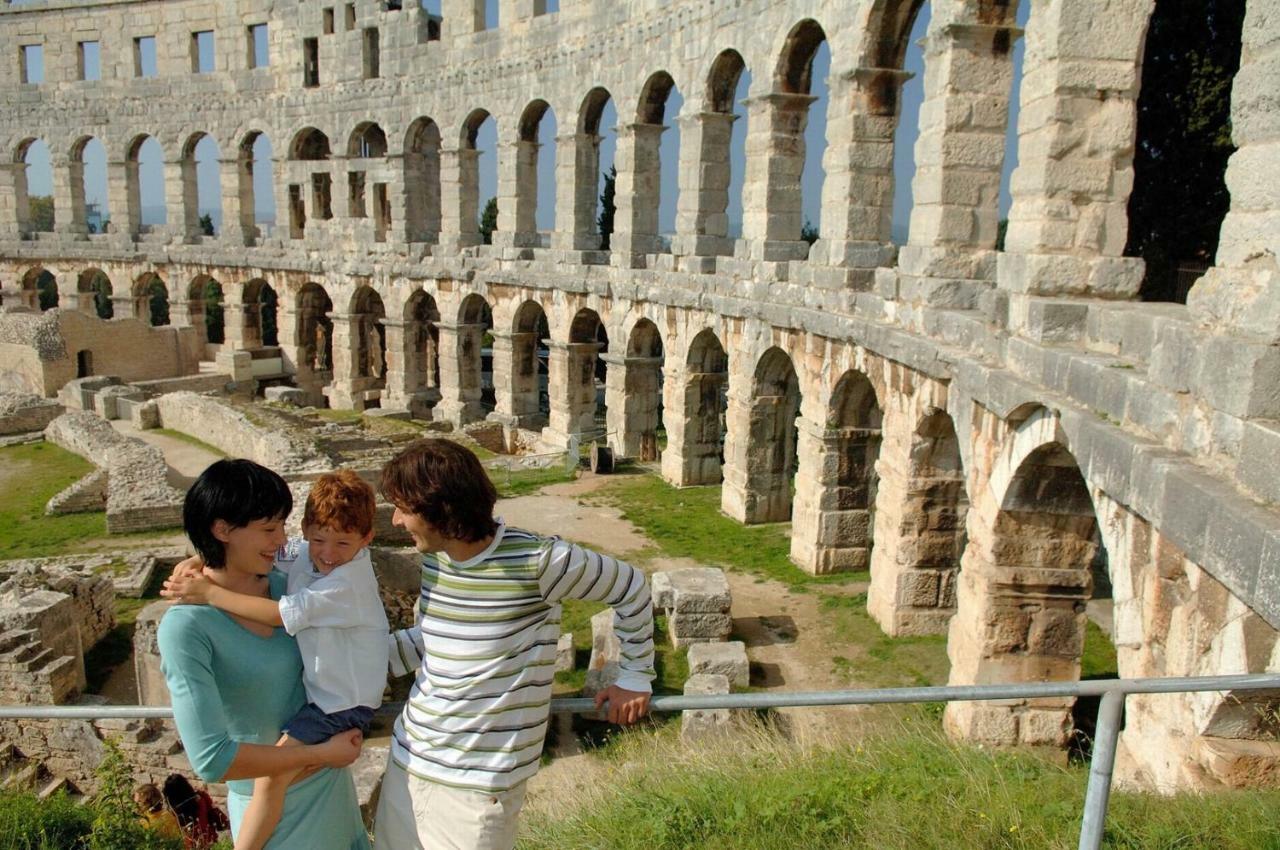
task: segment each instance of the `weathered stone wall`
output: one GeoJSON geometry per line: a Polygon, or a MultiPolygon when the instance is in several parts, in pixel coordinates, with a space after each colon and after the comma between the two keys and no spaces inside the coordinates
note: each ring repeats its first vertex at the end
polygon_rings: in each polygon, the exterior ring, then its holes
{"type": "Polygon", "coordinates": [[[61,405],[30,394],[10,393],[0,391],[0,435],[5,435],[41,431],[64,410],[61,405]]]}
{"type": "Polygon", "coordinates": [[[319,455],[314,444],[297,434],[263,427],[252,422],[247,416],[216,397],[199,395],[189,392],[163,394],[156,400],[163,427],[193,435],[233,457],[244,457],[269,467],[284,475],[291,475],[327,471],[329,463],[319,455]]]}

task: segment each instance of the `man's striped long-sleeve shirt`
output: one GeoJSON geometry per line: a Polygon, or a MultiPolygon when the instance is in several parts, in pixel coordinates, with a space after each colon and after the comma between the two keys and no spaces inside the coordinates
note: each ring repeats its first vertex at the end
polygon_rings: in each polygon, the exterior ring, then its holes
{"type": "Polygon", "coordinates": [[[455,563],[443,551],[423,557],[421,590],[415,626],[391,634],[391,670],[394,675],[417,674],[410,696],[395,724],[391,758],[415,776],[455,787],[485,791],[508,790],[537,772],[547,726],[563,598],[603,601],[615,610],[614,628],[622,647],[620,688],[649,693],[653,676],[653,622],[650,592],[644,574],[623,562],[556,538],[546,538],[500,524],[490,547],[472,559],[455,563]]]}

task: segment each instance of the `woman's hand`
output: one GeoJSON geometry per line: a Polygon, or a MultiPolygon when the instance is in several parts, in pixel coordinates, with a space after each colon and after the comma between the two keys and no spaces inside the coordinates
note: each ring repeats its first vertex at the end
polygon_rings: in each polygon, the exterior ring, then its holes
{"type": "Polygon", "coordinates": [[[164,583],[161,593],[162,597],[188,604],[208,604],[211,591],[217,586],[204,575],[204,566],[202,560],[196,555],[179,563],[174,569],[171,575],[164,583]]]}
{"type": "Polygon", "coordinates": [[[314,746],[318,765],[333,768],[345,768],[354,762],[360,755],[363,737],[359,729],[351,729],[333,736],[323,743],[314,746]]]}

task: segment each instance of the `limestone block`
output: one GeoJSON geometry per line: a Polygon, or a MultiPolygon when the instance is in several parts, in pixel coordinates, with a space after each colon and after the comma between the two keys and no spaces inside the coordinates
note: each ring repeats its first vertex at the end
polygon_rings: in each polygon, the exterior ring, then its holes
{"type": "Polygon", "coordinates": [[[1029,708],[1018,714],[1018,735],[1020,744],[1035,746],[1048,746],[1060,748],[1066,746],[1072,727],[1070,711],[1061,709],[1037,709],[1029,708]]]}
{"type": "Polygon", "coordinates": [[[696,612],[687,613],[673,612],[668,618],[668,631],[671,637],[673,646],[678,648],[695,643],[706,642],[716,642],[726,640],[732,629],[732,621],[729,614],[696,612]]]}
{"type": "Polygon", "coordinates": [[[726,677],[733,689],[743,689],[749,685],[749,664],[744,643],[740,641],[730,641],[721,643],[701,643],[690,646],[688,653],[688,663],[691,676],[706,674],[718,674],[726,677]]]}
{"type": "Polygon", "coordinates": [[[1196,376],[1194,390],[1209,403],[1220,410],[1241,417],[1280,418],[1280,347],[1225,336],[1212,336],[1204,341],[1200,373],[1196,376]]]}
{"type": "Polygon", "coordinates": [[[170,698],[165,679],[161,671],[161,662],[157,638],[157,632],[160,620],[173,603],[166,599],[149,604],[138,613],[133,640],[135,677],[137,692],[138,705],[154,705],[165,706],[170,704],[170,698]]]}
{"type": "Polygon", "coordinates": [[[1256,420],[1244,423],[1237,470],[1242,484],[1264,499],[1274,503],[1280,503],[1280,422],[1274,420],[1264,421],[1256,420]]]}
{"type": "Polygon", "coordinates": [[[267,401],[299,407],[304,407],[308,405],[310,396],[305,390],[287,386],[272,386],[264,389],[264,396],[267,401]]]}
{"type": "Polygon", "coordinates": [[[132,426],[139,430],[148,430],[160,427],[160,418],[158,404],[153,400],[131,405],[130,418],[132,426]]]}
{"type": "Polygon", "coordinates": [[[710,567],[690,567],[667,572],[671,589],[671,602],[668,608],[677,613],[712,612],[727,613],[731,607],[731,596],[723,569],[710,567]]]}
{"type": "Polygon", "coordinates": [[[572,633],[562,633],[557,642],[555,666],[555,672],[571,672],[576,667],[576,652],[574,646],[572,633]]]}
{"type": "Polygon", "coordinates": [[[674,606],[674,592],[671,579],[671,572],[656,572],[649,577],[652,602],[655,611],[668,611],[674,606]]]}
{"type": "Polygon", "coordinates": [[[621,673],[621,645],[614,630],[615,612],[611,609],[605,609],[592,617],[592,650],[583,691],[584,696],[593,696],[616,682],[621,673]]]}
{"type": "MultiPolygon", "coordinates": [[[[684,740],[691,741],[724,732],[731,721],[731,709],[696,709],[682,712],[681,727],[681,735],[684,740]]],[[[730,681],[726,676],[719,674],[701,674],[690,676],[685,684],[683,693],[687,696],[700,696],[726,694],[730,693],[730,681]]]]}

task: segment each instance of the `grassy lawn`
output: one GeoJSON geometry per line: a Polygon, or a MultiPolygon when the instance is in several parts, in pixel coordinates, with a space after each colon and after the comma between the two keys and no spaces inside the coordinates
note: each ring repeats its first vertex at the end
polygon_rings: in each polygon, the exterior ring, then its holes
{"type": "MultiPolygon", "coordinates": [[[[607,607],[603,603],[569,599],[562,603],[561,631],[573,635],[575,654],[575,670],[556,674],[556,696],[573,695],[581,690],[584,684],[592,646],[591,617],[607,607]]],[[[666,630],[666,617],[658,615],[655,619],[655,671],[654,692],[658,694],[678,694],[683,692],[683,685],[688,676],[687,648],[677,649],[673,648],[666,630]]]]}
{"type": "Polygon", "coordinates": [[[488,467],[486,470],[497,491],[500,498],[511,498],[532,494],[549,485],[574,480],[577,471],[566,471],[563,465],[540,469],[509,470],[503,467],[488,467]]]}
{"type": "Polygon", "coordinates": [[[220,449],[184,432],[165,428],[155,429],[155,432],[189,444],[222,458],[229,457],[226,453],[220,449]]]}
{"type": "Polygon", "coordinates": [[[39,442],[0,449],[0,487],[6,495],[0,501],[0,559],[47,556],[76,550],[83,540],[107,535],[105,512],[48,516],[43,512],[49,499],[93,470],[93,465],[76,455],[49,443],[39,442]]]}
{"type": "MultiPolygon", "coordinates": [[[[804,750],[767,730],[755,730],[695,747],[685,747],[669,729],[629,734],[601,753],[611,760],[611,770],[577,799],[570,815],[553,821],[535,809],[523,820],[520,850],[770,850],[833,848],[875,848],[879,850],[927,850],[931,848],[987,848],[1003,850],[1066,850],[1077,846],[1087,770],[1057,765],[1030,754],[956,746],[918,721],[905,721],[889,735],[828,741],[804,750]]],[[[1165,848],[1220,850],[1280,849],[1280,790],[1163,796],[1116,791],[1112,795],[1104,846],[1114,849],[1165,848]]]]}
{"type": "Polygon", "coordinates": [[[949,670],[945,636],[888,637],[868,614],[866,595],[842,596],[823,594],[820,602],[825,626],[840,650],[832,658],[833,672],[840,677],[872,687],[914,687],[946,684],[949,670]]]}

